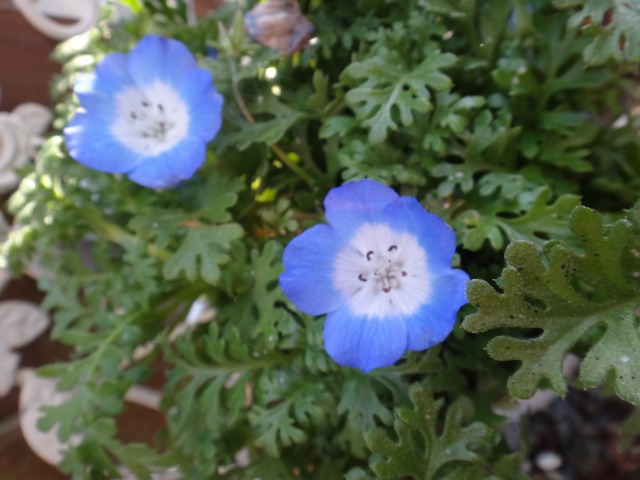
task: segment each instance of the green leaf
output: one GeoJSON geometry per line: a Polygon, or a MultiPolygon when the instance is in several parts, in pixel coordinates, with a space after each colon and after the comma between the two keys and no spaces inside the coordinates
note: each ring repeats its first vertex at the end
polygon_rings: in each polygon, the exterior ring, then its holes
{"type": "Polygon", "coordinates": [[[223,148],[231,146],[240,150],[244,150],[255,143],[263,144],[268,146],[276,144],[296,122],[304,118],[306,114],[279,101],[272,95],[260,104],[251,106],[252,113],[257,114],[255,121],[242,121],[239,125],[239,130],[226,134],[221,134],[216,141],[223,148]]]}
{"type": "Polygon", "coordinates": [[[624,62],[636,63],[640,61],[640,9],[635,1],[594,0],[554,0],[554,6],[561,8],[580,8],[577,12],[571,16],[568,23],[570,27],[579,27],[596,38],[587,46],[583,53],[585,61],[591,65],[600,65],[610,60],[624,62]]]}
{"type": "Polygon", "coordinates": [[[525,184],[525,180],[523,176],[518,174],[510,174],[502,172],[490,172],[482,177],[478,184],[480,194],[484,196],[491,195],[500,189],[501,196],[512,201],[523,189],[525,184]]]}
{"type": "Polygon", "coordinates": [[[345,169],[342,174],[345,180],[359,179],[364,177],[369,178],[388,184],[397,182],[405,184],[424,185],[425,177],[420,167],[422,158],[418,155],[412,155],[407,158],[406,154],[394,149],[390,143],[374,143],[360,139],[351,141],[342,148],[338,155],[338,161],[345,169]]]}
{"type": "Polygon", "coordinates": [[[242,237],[243,229],[237,224],[229,224],[191,227],[179,248],[165,263],[163,267],[163,275],[168,279],[175,279],[183,272],[189,281],[194,281],[199,277],[211,284],[215,284],[220,276],[220,265],[227,263],[230,257],[226,254],[232,242],[242,237]]]}
{"type": "Polygon", "coordinates": [[[329,413],[335,409],[335,405],[324,384],[313,379],[310,381],[297,375],[287,378],[286,372],[280,371],[267,371],[261,377],[258,387],[262,392],[262,401],[253,406],[248,416],[250,422],[258,431],[258,436],[255,443],[265,449],[270,456],[279,456],[282,448],[296,444],[302,443],[307,440],[310,425],[319,425],[329,413]]]}
{"type": "Polygon", "coordinates": [[[434,49],[426,54],[426,58],[415,68],[407,67],[397,52],[381,47],[372,57],[350,64],[343,73],[343,80],[363,80],[361,84],[346,93],[345,98],[365,127],[370,127],[369,141],[379,143],[386,139],[388,130],[398,130],[398,119],[402,125],[407,127],[413,124],[414,112],[426,112],[432,109],[430,88],[437,91],[448,90],[452,84],[450,78],[439,71],[455,63],[455,56],[449,53],[442,53],[434,49]]]}
{"type": "Polygon", "coordinates": [[[319,134],[319,138],[329,138],[334,135],[345,136],[359,124],[356,118],[349,116],[334,115],[328,118],[322,125],[319,134]]]}
{"type": "MultiPolygon", "coordinates": [[[[483,444],[492,443],[492,433],[487,425],[480,423],[473,423],[467,426],[461,400],[451,405],[446,412],[442,432],[437,431],[441,412],[444,402],[443,398],[436,400],[428,389],[421,385],[413,385],[409,392],[413,407],[401,407],[395,410],[395,418],[394,427],[398,440],[392,440],[386,431],[378,428],[366,433],[367,446],[377,455],[371,456],[370,465],[379,479],[396,479],[409,477],[415,479],[428,480],[436,478],[444,466],[454,463],[463,463],[480,461],[477,451],[483,444]]],[[[367,478],[359,474],[348,478],[367,478]]]]}
{"type": "Polygon", "coordinates": [[[374,388],[374,383],[371,377],[354,372],[344,383],[336,413],[341,415],[346,414],[346,424],[342,436],[351,444],[351,449],[357,457],[364,457],[366,452],[363,433],[377,426],[376,419],[384,425],[390,425],[393,419],[392,413],[380,400],[374,388]]]}
{"type": "Polygon", "coordinates": [[[257,315],[257,321],[252,336],[256,338],[260,337],[263,344],[273,347],[278,339],[278,324],[283,321],[287,313],[285,309],[276,306],[276,302],[285,300],[282,290],[278,286],[277,279],[282,272],[281,255],[281,247],[275,242],[268,242],[260,255],[256,250],[252,252],[251,259],[253,283],[250,296],[254,303],[257,315]]]}
{"type": "MultiPolygon", "coordinates": [[[[497,360],[522,362],[508,382],[509,391],[515,398],[530,398],[545,378],[559,395],[566,395],[567,387],[562,372],[563,357],[581,342],[587,350],[580,369],[580,379],[587,387],[601,385],[611,372],[616,393],[622,398],[634,404],[640,403],[640,341],[637,328],[640,303],[640,293],[635,278],[640,270],[640,262],[632,246],[634,225],[626,218],[604,227],[599,213],[584,207],[576,207],[570,217],[570,227],[579,240],[582,248],[577,251],[558,241],[547,242],[541,250],[530,242],[518,241],[511,244],[505,254],[507,265],[500,278],[501,294],[483,280],[472,280],[467,289],[468,300],[478,308],[478,312],[466,318],[462,326],[470,332],[482,332],[499,328],[522,329],[511,334],[498,336],[490,341],[487,348],[490,355],[497,360]]],[[[631,214],[637,214],[638,205],[631,214]]]]}
{"type": "Polygon", "coordinates": [[[197,213],[198,217],[213,223],[219,223],[231,221],[231,215],[227,210],[236,204],[238,197],[238,193],[243,184],[241,178],[229,178],[217,171],[213,171],[207,179],[206,186],[202,193],[200,204],[201,206],[197,213]]]}
{"type": "MultiPolygon", "coordinates": [[[[531,205],[525,205],[525,213],[511,218],[505,217],[503,213],[520,213],[523,209],[523,205],[513,209],[505,202],[496,202],[494,196],[483,204],[478,202],[477,209],[468,210],[462,213],[456,221],[462,224],[461,229],[464,233],[462,237],[463,246],[467,249],[475,251],[480,249],[487,239],[495,250],[501,250],[506,242],[517,240],[525,240],[537,244],[542,244],[547,238],[566,239],[570,234],[567,224],[569,215],[579,202],[579,197],[572,195],[564,195],[549,204],[553,195],[549,187],[542,187],[532,192],[523,192],[521,196],[525,193],[531,193],[534,199],[531,205]]],[[[481,193],[495,190],[499,185],[502,189],[503,197],[507,197],[505,189],[510,192],[517,188],[517,175],[496,174],[485,181],[481,183],[481,193]]],[[[525,202],[521,200],[518,204],[525,202]]]]}

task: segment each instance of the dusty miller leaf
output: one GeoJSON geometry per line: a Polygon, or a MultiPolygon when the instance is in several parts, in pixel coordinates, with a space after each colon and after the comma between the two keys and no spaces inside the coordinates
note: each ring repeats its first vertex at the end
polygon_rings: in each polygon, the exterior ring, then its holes
{"type": "Polygon", "coordinates": [[[522,334],[501,335],[491,340],[487,348],[490,355],[497,360],[522,362],[520,367],[507,382],[510,393],[517,398],[530,398],[542,380],[547,379],[558,395],[566,395],[567,387],[562,372],[562,362],[565,354],[589,333],[596,336],[582,363],[579,379],[587,386],[597,386],[604,382],[609,372],[615,372],[614,384],[616,392],[621,398],[635,404],[640,403],[640,341],[637,328],[640,303],[640,290],[633,282],[640,269],[639,257],[631,253],[633,223],[624,218],[604,228],[599,213],[585,207],[576,207],[570,217],[570,227],[579,240],[584,251],[577,251],[558,241],[547,242],[541,251],[531,242],[518,241],[511,244],[505,254],[507,265],[500,280],[503,293],[499,293],[484,280],[472,280],[467,289],[468,300],[478,308],[478,312],[466,318],[463,325],[470,332],[482,332],[498,328],[525,329],[522,334]]]}

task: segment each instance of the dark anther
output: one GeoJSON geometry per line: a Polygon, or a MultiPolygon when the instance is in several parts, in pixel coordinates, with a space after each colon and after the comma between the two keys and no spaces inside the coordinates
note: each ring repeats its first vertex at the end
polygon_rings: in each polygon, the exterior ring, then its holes
{"type": "Polygon", "coordinates": [[[144,132],[143,135],[144,138],[148,138],[150,135],[146,132],[144,132]]]}
{"type": "Polygon", "coordinates": [[[391,252],[398,249],[399,248],[395,245],[391,245],[388,249],[388,252],[391,252]]]}
{"type": "Polygon", "coordinates": [[[401,271],[401,275],[404,277],[408,276],[407,275],[407,272],[405,271],[401,271]]]}
{"type": "Polygon", "coordinates": [[[372,251],[368,251],[366,255],[367,260],[370,261],[371,261],[371,256],[375,253],[372,251]]]}
{"type": "Polygon", "coordinates": [[[358,279],[363,282],[366,282],[367,280],[364,274],[359,274],[358,279]]]}
{"type": "Polygon", "coordinates": [[[146,108],[150,106],[150,103],[149,102],[145,100],[146,101],[142,101],[142,105],[146,108]]]}
{"type": "Polygon", "coordinates": [[[158,104],[157,107],[161,112],[164,112],[164,108],[162,104],[158,104]]]}
{"type": "Polygon", "coordinates": [[[130,114],[131,118],[135,120],[135,119],[139,118],[138,117],[136,113],[132,111],[131,113],[130,111],[130,114]]]}
{"type": "Polygon", "coordinates": [[[391,287],[385,287],[382,289],[385,293],[389,293],[391,291],[391,287]]]}

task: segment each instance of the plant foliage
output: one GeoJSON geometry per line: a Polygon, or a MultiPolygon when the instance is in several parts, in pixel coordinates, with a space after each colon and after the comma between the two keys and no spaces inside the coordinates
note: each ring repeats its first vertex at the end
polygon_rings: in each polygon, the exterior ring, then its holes
{"type": "Polygon", "coordinates": [[[121,0],[132,11],[129,18],[114,19],[111,0],[93,29],[59,46],[53,57],[63,65],[51,88],[56,118],[51,132],[8,204],[16,225],[1,249],[4,261],[15,274],[37,271],[45,305],[55,316],[52,337],[70,348],[69,358],[40,370],[72,394],[66,403],[45,409],[40,426],[57,429],[66,447],[62,469],[77,479],[117,479],[123,466],[143,480],[170,466],[186,479],[457,479],[526,479],[520,468],[524,457],[511,451],[501,436],[492,406],[506,394],[525,399],[549,385],[562,397],[570,386],[597,387],[636,405],[640,400],[638,314],[640,307],[640,207],[632,208],[640,193],[640,145],[636,82],[640,40],[637,2],[577,0],[356,0],[300,0],[301,11],[315,26],[313,42],[288,57],[248,36],[242,16],[259,1],[229,2],[199,18],[189,14],[189,1],[121,0]],[[322,348],[323,319],[298,313],[279,288],[282,250],[297,233],[323,221],[322,200],[330,189],[348,180],[374,178],[415,199],[452,225],[459,245],[455,263],[476,279],[469,284],[465,322],[439,348],[407,353],[397,365],[365,374],[335,365],[322,348]],[[60,132],[78,106],[71,89],[77,74],[93,70],[104,54],[128,50],[148,32],[181,40],[209,72],[224,101],[222,130],[208,146],[206,161],[194,177],[172,189],[156,191],[139,187],[125,178],[91,170],[70,159],[60,132]],[[144,384],[162,390],[161,408],[166,425],[154,446],[129,443],[119,435],[116,419],[127,407],[124,397],[131,386],[144,384]],[[563,377],[561,363],[569,352],[582,360],[578,381],[563,377]]]}
{"type": "MultiPolygon", "coordinates": [[[[602,384],[610,372],[616,393],[622,398],[634,404],[640,403],[640,378],[637,374],[640,363],[640,340],[637,329],[640,300],[637,278],[640,270],[638,226],[628,219],[620,219],[604,228],[600,214],[585,207],[577,207],[571,215],[570,227],[580,242],[580,248],[572,248],[556,240],[548,241],[540,250],[530,242],[520,241],[511,244],[505,254],[507,265],[498,282],[503,293],[496,292],[485,280],[474,280],[468,287],[468,300],[478,308],[478,313],[468,316],[463,326],[470,331],[479,332],[499,328],[517,328],[520,334],[495,337],[488,345],[489,355],[499,360],[516,360],[522,364],[509,381],[509,391],[517,398],[530,398],[544,378],[559,395],[566,396],[567,388],[562,371],[563,356],[579,346],[586,336],[591,338],[578,350],[584,357],[580,370],[580,380],[587,386],[593,387],[602,384]]],[[[630,214],[632,220],[637,220],[639,204],[630,214]]]]}

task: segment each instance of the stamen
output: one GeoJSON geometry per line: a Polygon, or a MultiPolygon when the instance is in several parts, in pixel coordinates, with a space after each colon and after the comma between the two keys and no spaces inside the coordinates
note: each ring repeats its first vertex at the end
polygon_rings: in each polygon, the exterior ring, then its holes
{"type": "Polygon", "coordinates": [[[130,114],[131,118],[135,120],[138,118],[137,114],[133,111],[131,111],[130,114]]]}
{"type": "Polygon", "coordinates": [[[143,107],[148,108],[150,105],[151,104],[147,101],[146,100],[142,101],[142,103],[143,107]]]}
{"type": "Polygon", "coordinates": [[[359,315],[380,318],[400,313],[405,314],[413,314],[428,298],[431,286],[426,265],[426,256],[421,246],[413,235],[406,233],[398,233],[384,226],[367,224],[356,233],[349,246],[343,249],[336,258],[334,280],[336,287],[349,298],[351,308],[359,315]]]}
{"type": "Polygon", "coordinates": [[[164,112],[164,108],[162,104],[158,104],[157,107],[160,112],[164,112]]]}

